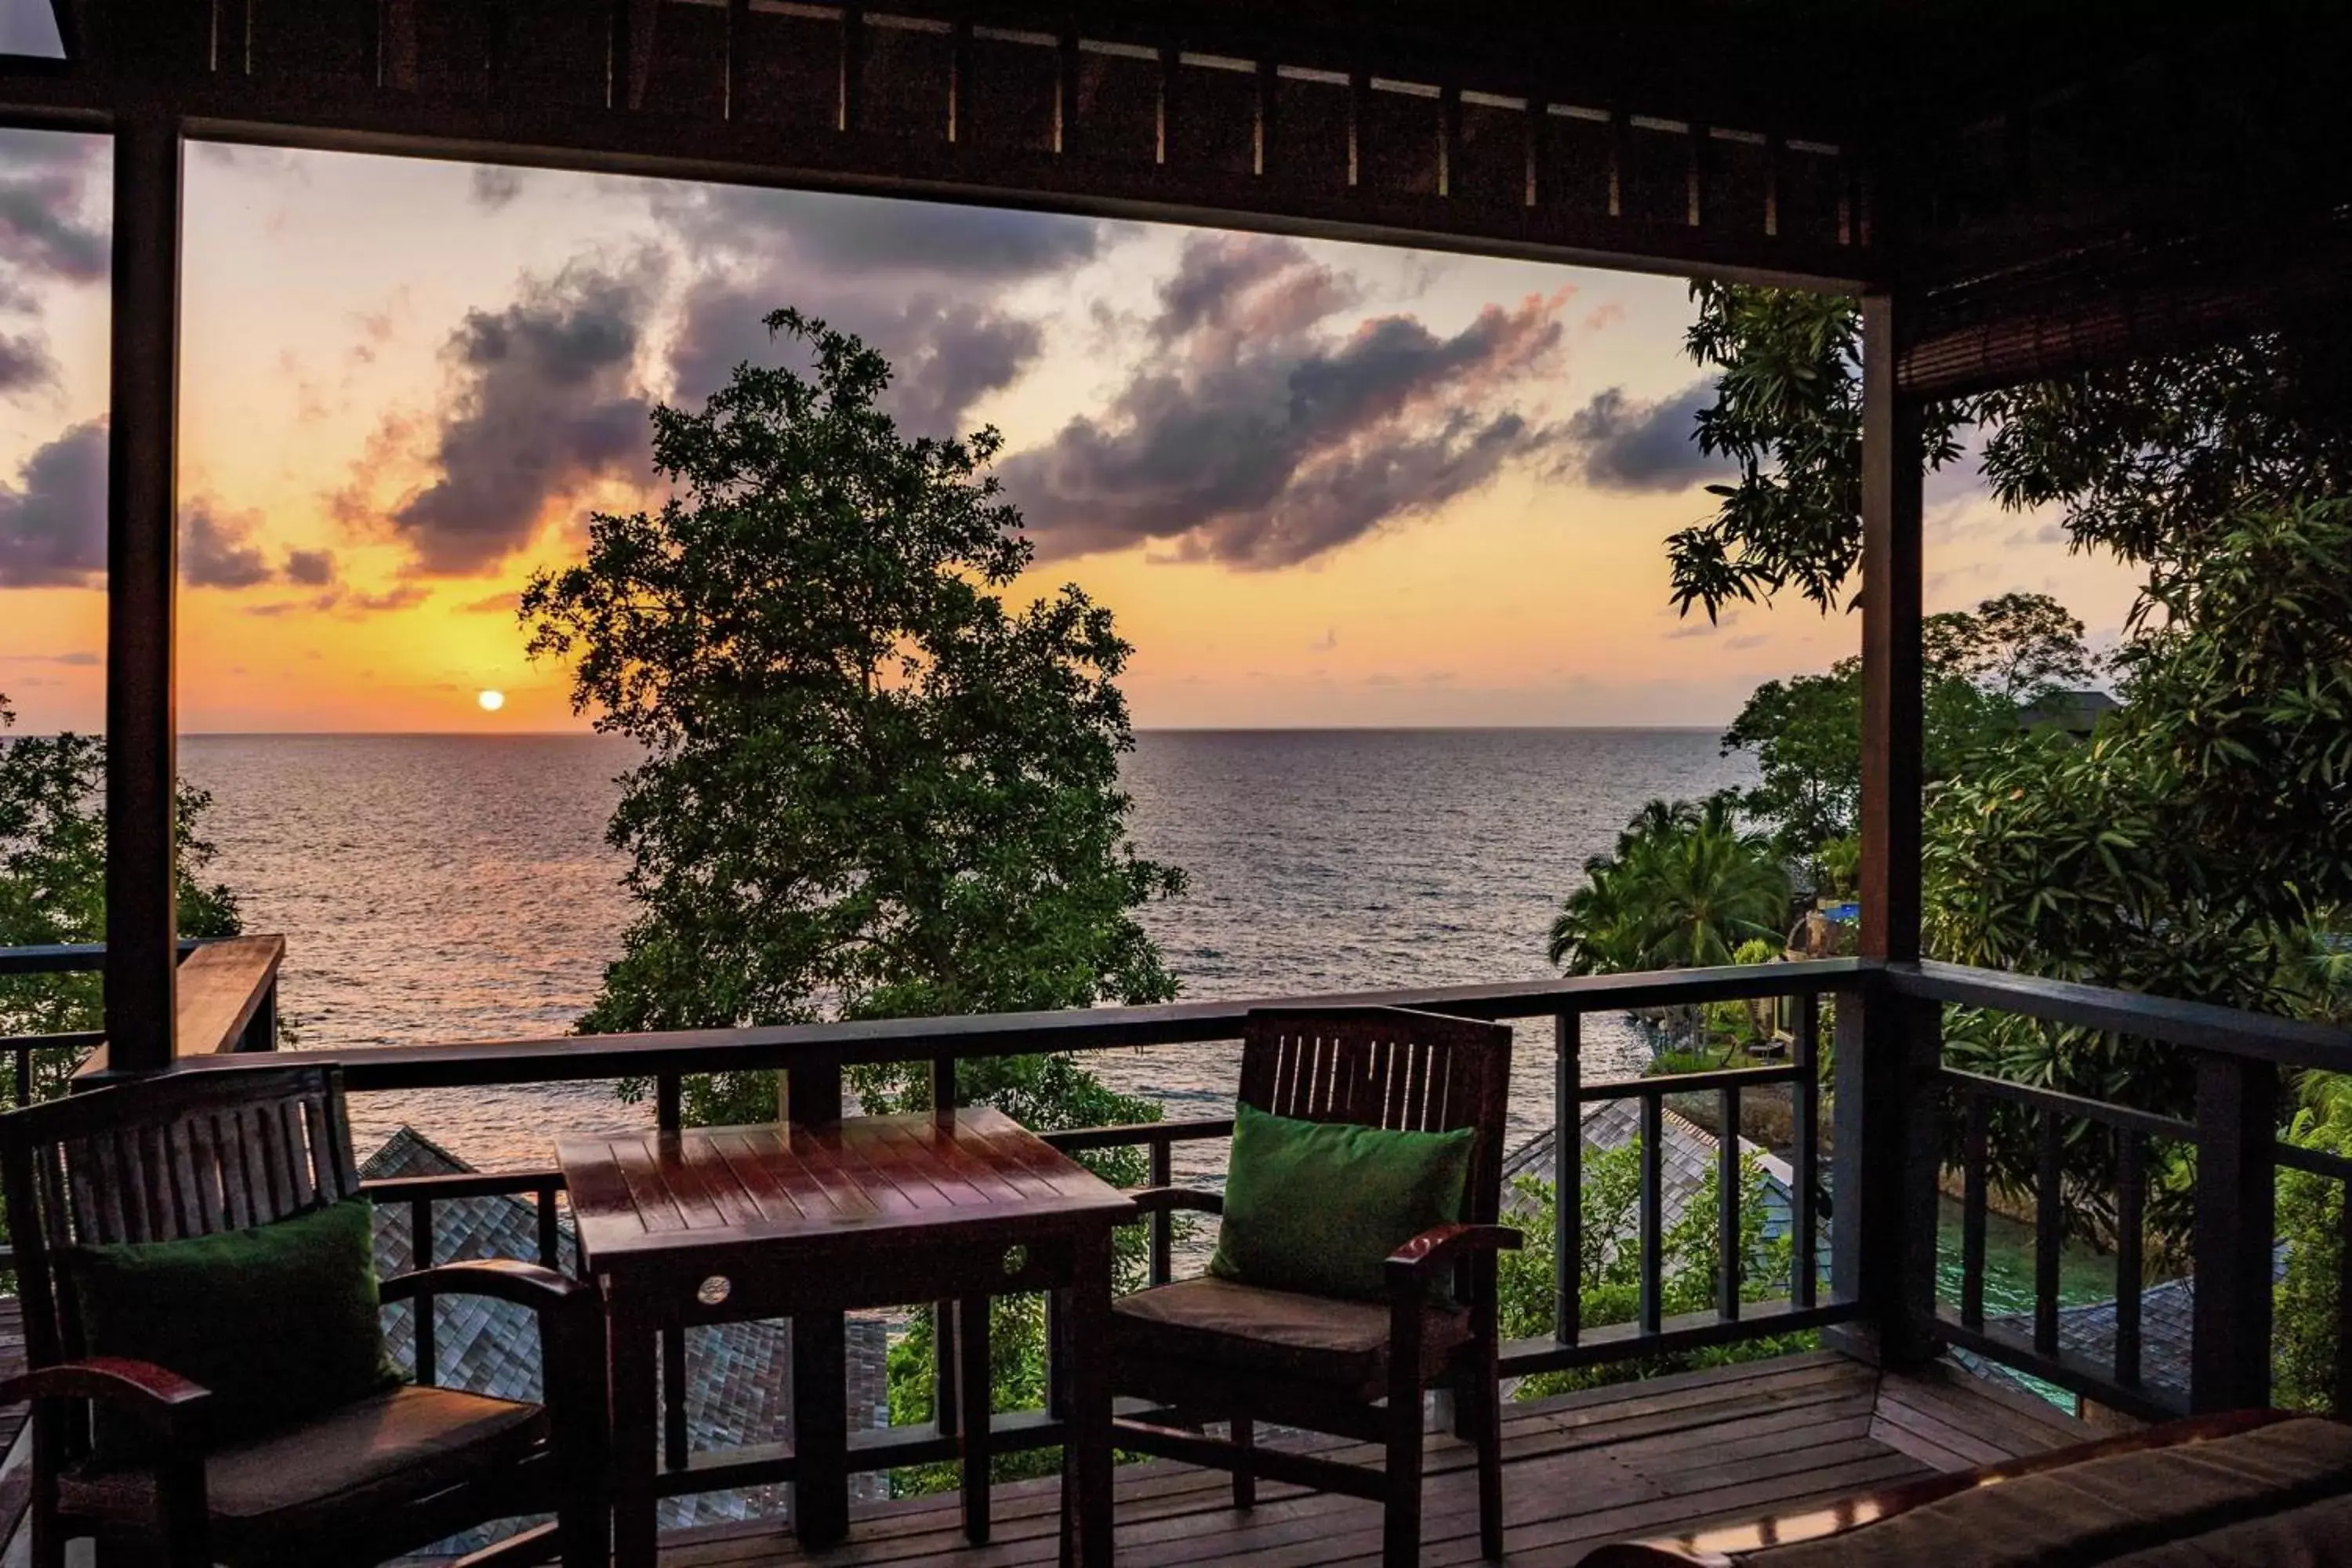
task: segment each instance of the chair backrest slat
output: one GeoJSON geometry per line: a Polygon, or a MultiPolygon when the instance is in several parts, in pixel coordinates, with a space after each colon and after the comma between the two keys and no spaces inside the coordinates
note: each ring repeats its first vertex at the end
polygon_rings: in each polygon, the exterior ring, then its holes
{"type": "Polygon", "coordinates": [[[1347,1122],[1405,1131],[1444,1131],[1469,1127],[1475,1134],[1468,1197],[1469,1220],[1490,1224],[1496,1218],[1508,1091],[1511,1034],[1507,1026],[1397,1008],[1365,1007],[1322,1010],[1266,1009],[1251,1013],[1245,1021],[1239,1100],[1258,1110],[1299,1120],[1347,1122]]]}
{"type": "Polygon", "coordinates": [[[76,1245],[173,1240],[266,1225],[357,1193],[358,1182],[337,1075],[331,1068],[290,1065],[227,1071],[187,1070],[122,1082],[0,1116],[0,1163],[25,1310],[28,1357],[37,1367],[76,1352],[73,1313],[56,1255],[76,1245]]]}

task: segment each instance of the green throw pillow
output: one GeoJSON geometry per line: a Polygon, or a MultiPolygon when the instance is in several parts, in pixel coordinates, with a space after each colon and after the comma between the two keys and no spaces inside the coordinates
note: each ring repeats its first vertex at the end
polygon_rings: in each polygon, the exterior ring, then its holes
{"type": "MultiPolygon", "coordinates": [[[[264,1226],[177,1241],[82,1247],[64,1254],[88,1354],[133,1357],[163,1366],[210,1390],[208,1437],[215,1442],[231,1441],[297,1421],[398,1384],[403,1375],[383,1350],[373,1258],[373,1204],[355,1197],[264,1226]]],[[[94,1456],[101,1464],[134,1462],[147,1439],[135,1421],[100,1404],[94,1426],[94,1456]]]]}
{"type": "Polygon", "coordinates": [[[1260,1287],[1325,1296],[1366,1299],[1385,1296],[1383,1261],[1396,1247],[1431,1227],[1460,1219],[1475,1133],[1467,1129],[1444,1133],[1397,1131],[1344,1123],[1320,1123],[1281,1118],[1243,1105],[1237,1109],[1218,1245],[1208,1267],[1211,1274],[1260,1287]]]}

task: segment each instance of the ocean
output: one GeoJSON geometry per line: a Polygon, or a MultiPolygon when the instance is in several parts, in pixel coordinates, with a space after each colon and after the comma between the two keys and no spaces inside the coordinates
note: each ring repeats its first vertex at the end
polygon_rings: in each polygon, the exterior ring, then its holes
{"type": "MultiPolygon", "coordinates": [[[[1189,893],[1142,915],[1190,998],[1221,998],[1540,978],[1550,916],[1629,816],[1652,796],[1696,796],[1753,778],[1748,759],[1720,757],[1715,731],[1688,730],[1145,731],[1122,769],[1140,849],[1187,869],[1189,893]]],[[[287,935],[280,1005],[299,1047],[367,1047],[562,1035],[593,996],[632,911],[603,832],[634,747],[599,736],[193,735],[181,742],[182,772],[215,796],[204,830],[219,850],[211,873],[241,893],[247,930],[287,935]]],[[[545,1163],[561,1132],[625,1128],[650,1114],[586,1085],[354,1095],[352,1119],[362,1158],[404,1122],[484,1169],[545,1163]]],[[[1172,1117],[1221,1114],[1230,1106],[1236,1051],[1228,1046],[1102,1052],[1091,1065],[1119,1089],[1159,1100],[1172,1117]]],[[[1550,1124],[1550,1031],[1522,1025],[1515,1059],[1513,1142],[1550,1124]]],[[[1609,1015],[1587,1022],[1585,1073],[1597,1078],[1638,1070],[1648,1047],[1630,1020],[1609,1015]]],[[[1213,1145],[1192,1152],[1205,1165],[1221,1158],[1213,1145]]]]}

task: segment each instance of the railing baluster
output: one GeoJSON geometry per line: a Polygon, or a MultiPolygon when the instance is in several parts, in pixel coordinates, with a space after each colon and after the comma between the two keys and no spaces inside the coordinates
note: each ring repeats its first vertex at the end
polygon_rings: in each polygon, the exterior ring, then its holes
{"type": "Polygon", "coordinates": [[[1581,1164],[1581,1107],[1579,1096],[1580,1049],[1580,1015],[1562,1012],[1555,1016],[1555,1136],[1553,1169],[1556,1323],[1555,1337],[1562,1345],[1576,1344],[1580,1328],[1581,1243],[1580,1181],[1581,1164]]]}
{"type": "Polygon", "coordinates": [[[2352,1181],[2346,1181],[2339,1220],[2337,1274],[2336,1326],[2334,1374],[2330,1394],[2331,1413],[2340,1419],[2352,1414],[2352,1181]]]}
{"type": "Polygon", "coordinates": [[[556,1193],[558,1189],[551,1184],[541,1185],[535,1190],[538,1256],[541,1265],[551,1270],[561,1270],[560,1238],[556,1193]]]}
{"type": "Polygon", "coordinates": [[[2141,1380],[2141,1327],[2145,1180],[2144,1142],[2141,1134],[2126,1127],[2116,1129],[2117,1168],[2116,1284],[2116,1321],[2115,1375],[2119,1385],[2137,1389],[2141,1380]]]}
{"type": "Polygon", "coordinates": [[[673,1326],[665,1328],[661,1334],[663,1405],[664,1409],[663,1455],[666,1467],[673,1471],[684,1468],[688,1462],[688,1430],[685,1405],[685,1355],[684,1329],[673,1326]]]}
{"type": "Polygon", "coordinates": [[[663,1131],[677,1131],[682,1128],[682,1079],[677,1073],[663,1073],[656,1077],[656,1110],[657,1130],[663,1131]]]}
{"type": "Polygon", "coordinates": [[[1982,1330],[1986,1262],[1990,1106],[1985,1096],[1968,1094],[1963,1151],[1963,1232],[1960,1316],[1964,1325],[1972,1330],[1982,1330]]]}
{"type": "Polygon", "coordinates": [[[2034,1349],[2042,1355],[2054,1355],[2058,1345],[2059,1268],[2063,1217],[2061,1202],[2063,1125],[2055,1110],[2043,1110],[2039,1117],[2034,1272],[2035,1300],[2033,1339],[2034,1349]]]}
{"type": "MultiPolygon", "coordinates": [[[[934,1345],[933,1395],[935,1426],[943,1437],[960,1434],[961,1424],[962,1383],[960,1373],[959,1304],[954,1299],[941,1299],[933,1304],[934,1345]]],[[[935,1053],[929,1064],[929,1090],[934,1117],[952,1117],[958,1104],[957,1059],[950,1052],[935,1053]]]]}
{"type": "MultiPolygon", "coordinates": [[[[437,1384],[437,1355],[436,1314],[436,1294],[428,1290],[413,1299],[415,1363],[417,1384],[429,1386],[437,1384]]],[[[411,1268],[419,1272],[433,1268],[436,1252],[432,1201],[425,1197],[416,1197],[410,1203],[411,1268]]]]}
{"type": "Polygon", "coordinates": [[[1736,1321],[1739,1315],[1744,1262],[1740,1224],[1739,1089],[1734,1086],[1718,1090],[1720,1131],[1717,1142],[1717,1242],[1718,1249],[1717,1316],[1726,1321],[1736,1321]]]}
{"type": "Polygon", "coordinates": [[[1800,1075],[1791,1086],[1792,1152],[1795,1179],[1791,1193],[1792,1268],[1792,1305],[1802,1310],[1815,1305],[1820,1269],[1816,1225],[1819,1187],[1818,1121],[1820,997],[1809,992],[1798,999],[1797,1025],[1791,1055],[1800,1075]]]}
{"type": "MultiPolygon", "coordinates": [[[[1174,1215],[1164,1206],[1154,1213],[1150,1221],[1150,1283],[1154,1286],[1168,1284],[1172,1280],[1172,1247],[1174,1215]]],[[[1172,1186],[1172,1141],[1163,1136],[1149,1142],[1149,1184],[1154,1188],[1172,1186]]]]}
{"type": "Polygon", "coordinates": [[[1663,1331],[1663,1195],[1662,1189],[1664,1086],[1645,1092],[1640,1098],[1639,1279],[1639,1321],[1642,1332],[1654,1334],[1663,1331]]]}

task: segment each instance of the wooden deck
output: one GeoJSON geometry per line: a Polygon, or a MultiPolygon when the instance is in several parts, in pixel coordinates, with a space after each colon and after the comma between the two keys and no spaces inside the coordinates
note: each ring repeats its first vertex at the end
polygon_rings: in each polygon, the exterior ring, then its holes
{"type": "MultiPolygon", "coordinates": [[[[1885,1375],[1833,1352],[1821,1352],[1507,1406],[1505,1497],[1512,1563],[1572,1564],[1591,1546],[1837,1498],[1934,1471],[1964,1468],[2100,1436],[2047,1404],[1942,1364],[1918,1374],[1885,1375]]],[[[1368,1502],[1261,1484],[1259,1506],[1244,1516],[1233,1510],[1224,1476],[1168,1463],[1122,1467],[1118,1480],[1118,1550],[1123,1564],[1237,1563],[1288,1568],[1379,1562],[1379,1510],[1368,1502]]],[[[955,1568],[998,1568],[1055,1562],[1057,1487],[1029,1481],[997,1489],[994,1540],[982,1549],[964,1543],[953,1497],[889,1502],[856,1510],[850,1542],[829,1552],[804,1553],[771,1526],[733,1526],[671,1536],[661,1557],[666,1568],[858,1568],[872,1564],[952,1563],[955,1568]]],[[[1466,1446],[1433,1438],[1423,1562],[1432,1566],[1478,1562],[1474,1491],[1466,1446]]]]}

